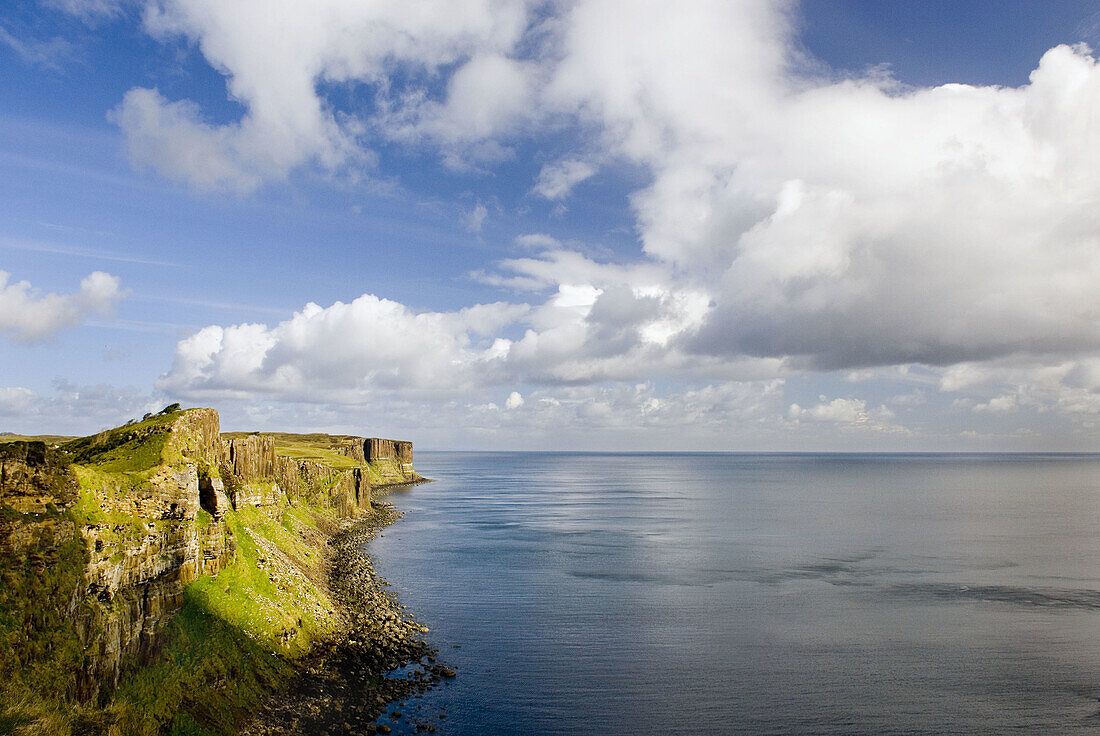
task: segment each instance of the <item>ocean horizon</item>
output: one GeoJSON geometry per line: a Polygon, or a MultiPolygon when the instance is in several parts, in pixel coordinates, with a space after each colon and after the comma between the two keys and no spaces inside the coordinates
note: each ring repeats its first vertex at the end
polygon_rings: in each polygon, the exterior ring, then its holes
{"type": "Polygon", "coordinates": [[[397,733],[414,732],[411,722],[437,722],[442,733],[657,733],[864,734],[1055,732],[1100,734],[1100,503],[1100,455],[1093,453],[715,453],[421,452],[417,469],[437,481],[387,496],[406,516],[366,549],[412,613],[431,629],[429,641],[459,674],[421,697],[391,706],[404,719],[384,719],[397,733]]]}

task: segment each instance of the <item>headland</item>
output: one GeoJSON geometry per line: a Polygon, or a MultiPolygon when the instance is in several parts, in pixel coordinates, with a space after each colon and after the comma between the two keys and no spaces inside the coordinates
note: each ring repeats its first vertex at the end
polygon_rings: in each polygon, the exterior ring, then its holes
{"type": "Polygon", "coordinates": [[[412,442],[342,435],[221,432],[216,410],[172,407],[86,438],[0,438],[0,698],[0,733],[129,735],[270,733],[317,715],[315,701],[292,713],[294,698],[271,698],[291,686],[300,693],[326,678],[332,664],[378,686],[369,701],[340,717],[366,733],[384,704],[448,673],[433,661],[420,627],[395,600],[358,546],[399,515],[380,498],[392,488],[425,481],[414,469],[412,442]],[[410,662],[423,665],[398,682],[382,674],[410,662]]]}

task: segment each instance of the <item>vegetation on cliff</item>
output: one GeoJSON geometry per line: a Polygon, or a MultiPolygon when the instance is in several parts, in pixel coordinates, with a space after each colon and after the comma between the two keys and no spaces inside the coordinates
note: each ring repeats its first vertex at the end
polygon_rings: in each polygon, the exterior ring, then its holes
{"type": "Polygon", "coordinates": [[[352,520],[370,515],[372,489],[419,479],[409,464],[399,462],[404,443],[325,435],[219,435],[217,413],[208,409],[183,410],[176,406],[142,420],[52,447],[42,442],[0,442],[0,677],[0,734],[231,734],[268,694],[286,684],[295,672],[295,663],[350,624],[329,586],[329,539],[352,520]]]}

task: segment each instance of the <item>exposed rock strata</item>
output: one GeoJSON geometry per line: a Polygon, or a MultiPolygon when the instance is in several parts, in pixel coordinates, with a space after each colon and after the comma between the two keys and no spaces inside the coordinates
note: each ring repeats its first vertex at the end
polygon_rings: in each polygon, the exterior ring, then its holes
{"type": "Polygon", "coordinates": [[[419,479],[411,467],[412,444],[388,440],[339,437],[334,448],[362,465],[339,469],[319,462],[276,456],[274,439],[261,434],[222,441],[217,412],[208,408],[166,413],[69,443],[62,452],[41,443],[0,443],[0,547],[5,563],[15,571],[56,564],[59,548],[74,543],[81,547],[71,587],[52,593],[53,615],[66,622],[83,651],[68,691],[81,701],[100,698],[116,688],[123,672],[156,660],[167,624],[182,605],[184,587],[201,576],[217,574],[234,560],[237,544],[226,518],[231,508],[305,503],[333,509],[338,517],[349,518],[371,508],[371,469],[366,465],[373,442],[378,444],[378,460],[387,461],[374,475],[390,482],[419,479]]]}

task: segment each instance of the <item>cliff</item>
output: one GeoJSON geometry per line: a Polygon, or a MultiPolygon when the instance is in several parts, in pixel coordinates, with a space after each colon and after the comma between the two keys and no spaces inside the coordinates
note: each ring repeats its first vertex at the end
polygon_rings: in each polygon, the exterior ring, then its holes
{"type": "Polygon", "coordinates": [[[80,704],[111,705],[101,719],[123,733],[157,733],[190,721],[233,721],[233,712],[210,715],[209,704],[188,703],[183,682],[199,683],[211,671],[241,676],[219,708],[240,708],[287,673],[264,658],[274,654],[289,663],[341,625],[324,585],[324,540],[345,521],[371,510],[372,491],[420,479],[411,466],[411,444],[387,440],[392,456],[371,455],[369,439],[320,435],[221,435],[218,413],[211,409],[171,410],[160,414],[55,447],[28,441],[0,443],[0,654],[0,700],[21,697],[57,698],[82,713],[80,704]],[[192,651],[195,638],[217,646],[211,651],[192,651]],[[408,445],[407,461],[395,448],[408,445]]]}

